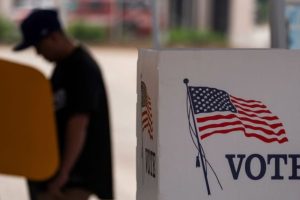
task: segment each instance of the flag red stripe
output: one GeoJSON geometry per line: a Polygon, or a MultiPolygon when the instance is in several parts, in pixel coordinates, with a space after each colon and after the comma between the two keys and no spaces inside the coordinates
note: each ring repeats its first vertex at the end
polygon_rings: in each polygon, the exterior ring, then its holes
{"type": "Polygon", "coordinates": [[[148,135],[149,133],[150,139],[153,139],[153,130],[152,113],[151,100],[149,96],[147,96],[146,103],[146,105],[142,107],[142,130],[143,132],[146,128],[147,130],[148,135]]]}
{"type": "Polygon", "coordinates": [[[151,100],[148,96],[147,101],[147,105],[148,103],[151,107],[151,100]]]}
{"type": "Polygon", "coordinates": [[[147,107],[146,107],[149,112],[151,113],[152,109],[151,106],[152,105],[147,103],[147,107]]]}
{"type": "Polygon", "coordinates": [[[142,124],[146,123],[146,122],[151,124],[152,126],[152,120],[148,117],[146,116],[142,118],[142,124]]]}
{"type": "Polygon", "coordinates": [[[223,130],[218,130],[208,133],[201,135],[201,137],[200,137],[202,140],[212,135],[217,134],[225,134],[236,131],[242,131],[246,130],[242,127],[237,127],[239,128],[235,128],[223,130]]]}
{"type": "Polygon", "coordinates": [[[268,110],[253,110],[247,109],[235,104],[235,107],[238,108],[245,112],[257,113],[258,114],[266,113],[270,114],[272,113],[268,110]]]}
{"type": "Polygon", "coordinates": [[[152,118],[151,109],[149,110],[150,109],[145,109],[142,113],[142,117],[145,116],[150,116],[148,117],[152,118]]]}
{"type": "Polygon", "coordinates": [[[152,120],[148,117],[145,118],[141,120],[143,120],[142,123],[142,124],[149,123],[151,126],[152,124],[152,120]]]}
{"type": "Polygon", "coordinates": [[[148,130],[148,133],[150,137],[150,139],[153,139],[153,131],[148,130]]]}
{"type": "Polygon", "coordinates": [[[261,131],[268,135],[274,135],[279,136],[285,134],[285,130],[283,129],[281,129],[277,132],[276,132],[272,130],[265,129],[261,127],[256,127],[249,125],[244,124],[245,127],[249,129],[261,131]]]}
{"type": "Polygon", "coordinates": [[[289,140],[285,137],[281,139],[275,138],[268,138],[264,137],[261,135],[253,133],[246,133],[244,128],[242,127],[238,127],[240,128],[235,128],[223,130],[216,131],[205,134],[200,137],[203,140],[208,137],[212,135],[219,134],[223,134],[234,133],[234,131],[243,131],[246,137],[254,137],[263,141],[267,143],[277,142],[279,143],[283,143],[288,141],[289,140]]]}
{"type": "MultiPolygon", "coordinates": [[[[275,129],[279,127],[283,127],[283,124],[281,123],[277,123],[271,124],[266,122],[269,121],[273,121],[271,120],[267,120],[265,121],[256,119],[252,119],[247,117],[243,117],[232,114],[228,115],[220,115],[205,117],[201,117],[197,118],[197,122],[199,123],[203,123],[208,121],[211,120],[217,120],[224,119],[224,120],[228,119],[232,119],[237,118],[241,120],[242,121],[247,121],[256,124],[264,125],[270,127],[271,129],[275,129]]],[[[275,119],[276,121],[276,118],[275,119]]]]}
{"type": "Polygon", "coordinates": [[[142,112],[142,117],[147,115],[147,110],[146,110],[142,112]]]}
{"type": "Polygon", "coordinates": [[[150,112],[152,111],[151,107],[147,107],[145,108],[149,111],[147,112],[150,112]]]}
{"type": "Polygon", "coordinates": [[[142,124],[148,123],[148,118],[146,118],[142,120],[142,124]]]}
{"type": "Polygon", "coordinates": [[[152,133],[153,129],[149,123],[147,123],[143,125],[145,126],[142,127],[143,130],[147,128],[147,126],[152,133]]]}
{"type": "Polygon", "coordinates": [[[153,130],[153,126],[152,128],[153,123],[151,117],[152,117],[150,112],[150,115],[149,113],[146,109],[142,114],[142,120],[143,132],[144,130],[144,129],[148,127],[148,133],[149,131],[152,132],[153,130]]]}
{"type": "Polygon", "coordinates": [[[151,114],[147,113],[146,114],[142,116],[142,120],[144,118],[149,120],[149,122],[150,120],[152,124],[152,118],[151,114]],[[150,116],[149,117],[149,115],[150,115],[150,116]]]}
{"type": "Polygon", "coordinates": [[[262,102],[254,100],[247,100],[240,98],[230,95],[230,97],[236,100],[241,101],[247,103],[257,103],[262,104],[262,102]]]}
{"type": "Polygon", "coordinates": [[[226,122],[218,124],[212,124],[201,127],[201,125],[198,129],[200,132],[201,135],[201,132],[211,128],[223,128],[227,126],[240,125],[244,126],[243,127],[248,129],[261,131],[266,134],[269,135],[275,135],[279,136],[285,134],[285,130],[284,129],[280,129],[280,130],[276,132],[273,130],[266,129],[262,127],[256,127],[246,124],[244,124],[240,121],[236,121],[232,122],[226,122]]]}
{"type": "Polygon", "coordinates": [[[233,99],[231,99],[232,102],[240,105],[245,107],[254,108],[261,108],[265,109],[268,108],[264,105],[260,104],[250,104],[252,105],[248,104],[245,104],[240,102],[233,99]]]}
{"type": "Polygon", "coordinates": [[[142,129],[143,129],[143,130],[149,126],[149,124],[147,123],[145,124],[144,125],[142,129]]]}
{"type": "Polygon", "coordinates": [[[266,138],[260,135],[253,133],[249,133],[244,135],[247,137],[254,137],[259,139],[267,143],[277,142],[281,144],[286,142],[289,140],[287,139],[289,138],[285,137],[281,139],[275,138],[266,138]]]}
{"type": "Polygon", "coordinates": [[[238,113],[245,115],[249,117],[256,117],[270,121],[277,120],[278,120],[280,119],[276,116],[268,116],[262,117],[255,114],[251,114],[244,112],[240,110],[238,110],[238,113]]]}
{"type": "Polygon", "coordinates": [[[230,115],[217,115],[205,117],[200,117],[196,119],[198,123],[201,123],[212,120],[227,119],[231,119],[236,118],[236,115],[232,114],[228,114],[230,115]]]}
{"type": "Polygon", "coordinates": [[[201,126],[198,128],[200,132],[201,134],[201,132],[207,130],[205,129],[216,128],[220,128],[228,126],[237,125],[244,125],[240,122],[242,121],[235,121],[233,122],[227,122],[216,124],[212,124],[201,127],[201,126]]]}
{"type": "Polygon", "coordinates": [[[149,110],[147,109],[148,114],[152,119],[152,114],[151,110],[149,110]]]}
{"type": "Polygon", "coordinates": [[[283,127],[283,124],[281,123],[270,124],[265,121],[258,120],[254,120],[246,117],[238,117],[240,120],[245,121],[246,121],[256,124],[264,125],[269,127],[273,129],[275,129],[279,127],[283,127]]]}
{"type": "Polygon", "coordinates": [[[152,105],[148,103],[147,106],[146,104],[147,109],[152,110],[151,106],[152,105]]]}
{"type": "MultiPolygon", "coordinates": [[[[200,123],[201,123],[211,120],[228,119],[233,119],[231,118],[238,117],[234,114],[230,114],[228,115],[218,115],[205,117],[197,118],[197,122],[200,123]]],[[[271,121],[278,120],[280,119],[276,116],[271,116],[261,117],[257,115],[253,114],[249,114],[245,112],[241,111],[238,111],[238,113],[245,115],[249,117],[255,117],[266,120],[271,121]]]]}

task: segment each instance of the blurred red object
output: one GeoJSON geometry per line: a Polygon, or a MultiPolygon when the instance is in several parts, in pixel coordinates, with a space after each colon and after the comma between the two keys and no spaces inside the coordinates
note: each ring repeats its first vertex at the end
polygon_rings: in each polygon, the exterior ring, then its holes
{"type": "Polygon", "coordinates": [[[88,22],[93,23],[106,27],[110,27],[110,28],[116,25],[119,11],[118,6],[116,0],[79,0],[72,2],[71,8],[68,13],[68,20],[70,21],[74,21],[83,20],[88,22]]]}
{"type": "Polygon", "coordinates": [[[151,34],[152,25],[151,20],[152,20],[151,15],[151,8],[148,1],[142,0],[123,0],[122,5],[123,12],[122,13],[122,21],[125,28],[138,34],[139,35],[143,36],[151,34]]]}
{"type": "MultiPolygon", "coordinates": [[[[69,0],[67,5],[66,3],[65,12],[68,22],[81,21],[96,24],[107,28],[113,30],[114,27],[122,25],[125,31],[128,31],[138,36],[146,36],[151,34],[152,26],[151,8],[149,0],[69,0]]],[[[19,23],[30,13],[33,8],[31,1],[28,1],[28,3],[24,3],[14,8],[14,12],[12,14],[12,19],[19,23]]],[[[55,6],[53,5],[48,3],[47,6],[55,6]]]]}

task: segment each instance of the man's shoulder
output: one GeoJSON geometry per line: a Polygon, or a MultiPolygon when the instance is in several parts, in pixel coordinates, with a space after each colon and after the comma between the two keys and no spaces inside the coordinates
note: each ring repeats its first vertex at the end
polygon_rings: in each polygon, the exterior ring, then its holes
{"type": "Polygon", "coordinates": [[[85,48],[80,46],[81,47],[78,47],[76,54],[74,57],[74,62],[73,64],[78,66],[80,68],[88,69],[93,70],[97,70],[99,69],[99,65],[96,61],[92,56],[90,52],[85,48]]]}

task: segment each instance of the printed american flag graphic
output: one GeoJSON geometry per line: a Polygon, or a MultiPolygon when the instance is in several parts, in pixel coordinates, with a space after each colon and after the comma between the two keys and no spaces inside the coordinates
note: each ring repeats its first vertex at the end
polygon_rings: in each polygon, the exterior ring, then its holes
{"type": "Polygon", "coordinates": [[[206,87],[193,87],[189,86],[188,88],[191,98],[190,98],[199,135],[202,140],[214,135],[223,134],[243,133],[247,137],[255,138],[267,143],[277,142],[281,144],[288,141],[284,127],[279,118],[270,111],[262,102],[254,100],[247,100],[233,96],[222,90],[206,87]]]}
{"type": "Polygon", "coordinates": [[[149,96],[148,95],[146,85],[143,81],[141,86],[142,88],[142,117],[141,115],[142,123],[142,132],[147,131],[150,137],[150,139],[153,139],[153,122],[152,117],[153,119],[152,113],[152,109],[151,100],[149,96]]]}

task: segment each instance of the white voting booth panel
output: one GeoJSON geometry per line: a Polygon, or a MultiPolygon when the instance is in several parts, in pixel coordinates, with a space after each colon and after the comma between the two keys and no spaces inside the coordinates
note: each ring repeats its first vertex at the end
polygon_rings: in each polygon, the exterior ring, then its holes
{"type": "Polygon", "coordinates": [[[300,86],[300,51],[274,50],[140,50],[138,62],[137,143],[137,200],[203,200],[207,199],[216,200],[280,200],[284,199],[299,200],[300,194],[300,86]]]}

